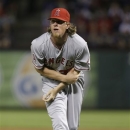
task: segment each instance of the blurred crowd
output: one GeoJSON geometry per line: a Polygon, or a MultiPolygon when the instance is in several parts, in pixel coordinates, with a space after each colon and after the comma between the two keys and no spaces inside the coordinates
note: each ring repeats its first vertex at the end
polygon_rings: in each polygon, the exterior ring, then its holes
{"type": "Polygon", "coordinates": [[[10,48],[14,39],[13,38],[13,27],[15,23],[16,19],[15,14],[16,9],[15,11],[15,6],[13,2],[10,3],[9,0],[8,1],[6,0],[0,0],[0,48],[10,48]]]}
{"type": "Polygon", "coordinates": [[[13,34],[14,25],[18,22],[16,21],[21,18],[24,19],[25,15],[29,15],[32,13],[37,13],[42,12],[42,31],[45,32],[48,25],[48,23],[47,19],[50,13],[50,10],[56,7],[63,7],[69,10],[69,11],[71,15],[71,22],[75,24],[77,27],[77,33],[83,37],[87,42],[90,49],[113,49],[126,50],[130,50],[130,0],[23,0],[19,1],[15,0],[0,0],[0,48],[9,48],[14,44],[12,44],[15,39],[15,37],[13,34]]]}

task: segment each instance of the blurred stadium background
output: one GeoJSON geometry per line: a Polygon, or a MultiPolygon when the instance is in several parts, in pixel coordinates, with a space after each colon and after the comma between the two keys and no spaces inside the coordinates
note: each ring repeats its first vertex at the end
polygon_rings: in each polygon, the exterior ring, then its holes
{"type": "MultiPolygon", "coordinates": [[[[110,110],[127,112],[127,118],[123,118],[117,123],[118,125],[122,123],[121,121],[126,120],[126,128],[130,129],[130,115],[129,111],[130,105],[130,0],[0,0],[0,113],[0,124],[1,128],[6,127],[6,112],[3,115],[3,110],[9,111],[12,110],[45,110],[45,105],[41,99],[42,97],[40,76],[36,73],[32,65],[31,60],[30,49],[31,41],[45,32],[47,27],[49,23],[47,19],[49,15],[51,10],[56,7],[63,7],[68,9],[71,15],[71,22],[77,26],[77,33],[83,37],[87,41],[91,56],[91,72],[85,72],[85,95],[82,110],[87,111],[86,118],[90,110],[98,111],[100,112],[104,110],[110,111],[110,110]]],[[[87,117],[86,124],[89,119],[87,117]]],[[[94,117],[92,121],[94,121],[94,117]]],[[[108,120],[108,122],[112,119],[108,120]]]]}

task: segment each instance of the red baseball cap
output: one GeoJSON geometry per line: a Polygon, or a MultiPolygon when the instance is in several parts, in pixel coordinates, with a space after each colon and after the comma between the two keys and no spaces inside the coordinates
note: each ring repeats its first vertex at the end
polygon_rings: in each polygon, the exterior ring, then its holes
{"type": "Polygon", "coordinates": [[[49,19],[50,20],[52,18],[58,19],[64,21],[69,22],[70,20],[70,15],[68,11],[66,9],[62,8],[56,8],[51,11],[51,15],[49,19]]]}

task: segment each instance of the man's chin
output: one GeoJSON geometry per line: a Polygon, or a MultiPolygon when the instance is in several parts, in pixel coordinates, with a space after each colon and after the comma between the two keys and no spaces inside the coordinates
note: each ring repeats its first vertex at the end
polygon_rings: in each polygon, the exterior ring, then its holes
{"type": "Polygon", "coordinates": [[[55,33],[52,35],[56,38],[60,38],[61,37],[59,33],[55,33]]]}

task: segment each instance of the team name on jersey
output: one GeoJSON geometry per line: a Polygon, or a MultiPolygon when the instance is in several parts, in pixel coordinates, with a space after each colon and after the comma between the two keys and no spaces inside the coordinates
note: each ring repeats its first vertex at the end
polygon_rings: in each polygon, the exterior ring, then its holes
{"type": "Polygon", "coordinates": [[[73,67],[74,65],[74,61],[70,60],[68,60],[62,57],[63,58],[52,58],[46,59],[45,57],[44,63],[50,66],[51,65],[55,64],[59,64],[59,63],[64,66],[67,67],[73,67]]]}

